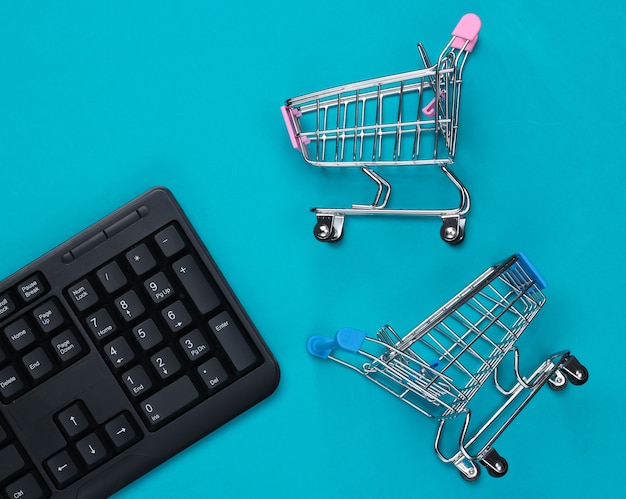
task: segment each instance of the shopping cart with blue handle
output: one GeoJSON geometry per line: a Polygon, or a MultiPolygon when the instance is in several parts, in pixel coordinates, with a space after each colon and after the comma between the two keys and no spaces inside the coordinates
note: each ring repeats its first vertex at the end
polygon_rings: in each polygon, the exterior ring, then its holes
{"type": "Polygon", "coordinates": [[[492,266],[428,318],[401,338],[388,324],[380,329],[375,338],[368,337],[364,332],[348,328],[340,329],[333,338],[313,336],[306,342],[309,353],[320,358],[333,360],[358,372],[423,414],[439,421],[435,441],[435,451],[442,461],[453,464],[468,481],[479,477],[481,463],[492,477],[501,477],[508,471],[507,461],[497,453],[493,444],[542,386],[547,385],[556,390],[564,389],[568,381],[579,386],[588,380],[588,370],[567,350],[550,355],[528,377],[520,373],[520,354],[516,342],[545,303],[544,289],[546,285],[543,278],[524,254],[516,254],[500,264],[492,266]],[[496,410],[478,423],[473,420],[469,403],[489,378],[493,379],[499,398],[496,410]],[[441,444],[446,428],[457,418],[458,448],[444,452],[441,444]],[[513,361],[512,388],[504,388],[498,372],[501,361],[510,354],[513,361]]]}
{"type": "Polygon", "coordinates": [[[314,208],[317,219],[313,234],[319,241],[336,242],[342,238],[345,215],[383,215],[440,217],[443,223],[440,232],[442,239],[451,244],[458,244],[464,239],[466,216],[470,208],[469,191],[451,171],[456,149],[463,70],[468,56],[477,42],[481,21],[475,14],[465,14],[452,32],[452,38],[440,54],[436,64],[432,65],[423,45],[417,44],[425,69],[417,70],[340,86],[288,99],[281,109],[293,147],[299,150],[306,162],[319,167],[358,167],[377,184],[377,189],[373,202],[369,204],[353,204],[351,208],[314,208]],[[403,167],[433,165],[439,168],[460,194],[460,202],[457,207],[438,209],[396,208],[387,207],[392,186],[381,174],[378,167],[403,167]]]}

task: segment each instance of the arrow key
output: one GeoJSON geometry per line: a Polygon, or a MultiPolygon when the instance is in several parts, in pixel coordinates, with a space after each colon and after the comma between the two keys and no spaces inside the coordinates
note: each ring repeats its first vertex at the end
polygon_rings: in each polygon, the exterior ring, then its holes
{"type": "Polygon", "coordinates": [[[67,451],[63,450],[46,461],[44,465],[51,477],[59,488],[63,488],[78,477],[79,473],[78,469],[74,461],[67,451]]]}
{"type": "Polygon", "coordinates": [[[87,466],[90,469],[95,467],[109,457],[107,451],[98,435],[94,433],[91,433],[76,443],[76,448],[81,458],[87,466]]]}
{"type": "Polygon", "coordinates": [[[136,432],[129,417],[125,414],[120,414],[106,424],[104,429],[110,441],[113,445],[116,451],[119,452],[133,443],[141,436],[136,432]]]}
{"type": "Polygon", "coordinates": [[[70,438],[71,438],[85,431],[89,426],[89,418],[87,409],[82,402],[79,401],[74,403],[56,415],[56,419],[63,432],[70,438]]]}

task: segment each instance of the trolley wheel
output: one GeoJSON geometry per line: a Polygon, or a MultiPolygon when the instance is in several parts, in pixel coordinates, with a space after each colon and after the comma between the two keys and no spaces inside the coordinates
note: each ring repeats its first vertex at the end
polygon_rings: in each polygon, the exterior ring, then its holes
{"type": "Polygon", "coordinates": [[[548,386],[552,389],[556,391],[561,391],[566,387],[568,382],[568,378],[560,371],[556,371],[548,381],[548,386]]]}
{"type": "Polygon", "coordinates": [[[477,480],[480,476],[481,472],[481,468],[477,466],[474,466],[474,470],[475,470],[473,475],[469,476],[465,473],[463,471],[459,471],[460,474],[463,479],[468,482],[472,482],[477,480]]]}
{"type": "Polygon", "coordinates": [[[481,463],[486,468],[489,475],[495,478],[499,478],[503,476],[507,473],[508,469],[508,465],[507,461],[503,457],[498,454],[496,450],[492,448],[487,453],[481,461],[481,463]]]}
{"type": "Polygon", "coordinates": [[[443,223],[440,232],[440,236],[444,242],[453,245],[458,245],[464,240],[465,234],[465,225],[466,219],[463,217],[448,217],[443,219],[443,223]]]}
{"type": "Polygon", "coordinates": [[[589,377],[587,368],[581,365],[577,370],[575,375],[569,374],[569,378],[570,382],[574,385],[579,386],[587,382],[589,377]]]}
{"type": "Polygon", "coordinates": [[[343,216],[323,215],[317,215],[317,222],[313,230],[314,236],[318,241],[325,242],[329,242],[333,243],[341,240],[343,236],[343,216]]]}
{"type": "Polygon", "coordinates": [[[576,357],[571,356],[562,367],[562,370],[566,373],[569,380],[573,385],[579,386],[587,382],[589,377],[588,370],[578,361],[576,357]]]}

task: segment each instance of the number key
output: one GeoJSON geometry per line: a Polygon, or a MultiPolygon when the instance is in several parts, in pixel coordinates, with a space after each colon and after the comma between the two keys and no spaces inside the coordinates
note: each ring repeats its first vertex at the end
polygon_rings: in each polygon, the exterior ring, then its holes
{"type": "Polygon", "coordinates": [[[123,374],[122,378],[125,385],[130,394],[135,398],[152,387],[152,383],[144,368],[140,364],[123,374]]]}
{"type": "Polygon", "coordinates": [[[144,284],[146,290],[154,302],[155,303],[159,303],[166,299],[173,294],[174,291],[166,276],[161,272],[151,278],[145,281],[144,284]]]}
{"type": "Polygon", "coordinates": [[[106,309],[100,309],[87,318],[87,326],[94,337],[98,340],[105,338],[116,331],[116,325],[106,309]]]}
{"type": "Polygon", "coordinates": [[[113,366],[117,369],[125,365],[134,358],[134,354],[132,350],[125,339],[120,337],[109,343],[104,347],[104,351],[113,366]]]}
{"type": "Polygon", "coordinates": [[[210,351],[209,345],[208,343],[202,334],[198,329],[195,329],[182,337],[179,341],[180,345],[183,349],[189,359],[193,361],[202,357],[210,351]]]}
{"type": "Polygon", "coordinates": [[[143,350],[148,350],[162,341],[163,336],[155,324],[152,319],[148,319],[132,329],[133,334],[143,350]]]}
{"type": "Polygon", "coordinates": [[[115,300],[115,304],[120,314],[124,319],[125,321],[130,322],[144,313],[145,309],[141,301],[135,292],[131,290],[124,294],[122,296],[115,300]]]}
{"type": "Polygon", "coordinates": [[[173,333],[182,330],[191,323],[191,318],[187,310],[181,301],[177,301],[162,311],[162,315],[173,333]]]}
{"type": "Polygon", "coordinates": [[[165,380],[180,370],[181,366],[173,351],[168,346],[151,357],[151,362],[161,378],[165,380]]]}

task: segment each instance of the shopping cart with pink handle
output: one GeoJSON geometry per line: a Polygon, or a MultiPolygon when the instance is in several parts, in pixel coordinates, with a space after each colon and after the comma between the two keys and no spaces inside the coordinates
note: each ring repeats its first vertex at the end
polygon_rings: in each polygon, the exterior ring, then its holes
{"type": "Polygon", "coordinates": [[[453,31],[451,40],[441,52],[436,64],[432,65],[423,45],[417,45],[425,69],[417,70],[340,86],[289,99],[281,109],[293,147],[299,150],[306,162],[319,167],[358,167],[377,184],[374,200],[369,204],[354,204],[349,208],[314,208],[317,219],[313,234],[319,241],[336,242],[342,238],[345,217],[350,215],[439,216],[443,222],[440,233],[443,240],[451,244],[458,244],[464,239],[466,216],[470,208],[470,193],[449,168],[455,157],[463,70],[468,56],[475,47],[481,25],[480,19],[475,14],[465,14],[453,31]],[[412,167],[425,165],[437,166],[459,192],[460,202],[457,207],[440,209],[394,208],[388,207],[392,184],[380,174],[380,167],[412,167]]]}
{"type": "Polygon", "coordinates": [[[524,254],[516,254],[500,264],[492,266],[428,318],[401,338],[388,324],[380,329],[375,338],[369,337],[364,332],[349,328],[340,329],[334,337],[311,336],[307,344],[308,352],[319,358],[330,359],[354,370],[423,414],[439,421],[434,446],[439,459],[455,466],[466,480],[478,479],[481,463],[492,477],[502,477],[508,470],[508,462],[495,451],[494,444],[496,440],[542,387],[546,384],[556,390],[563,389],[567,383],[580,386],[588,380],[588,370],[568,351],[558,352],[543,360],[528,377],[520,373],[520,350],[516,344],[524,331],[545,303],[544,288],[546,282],[524,254]],[[480,417],[474,417],[469,405],[490,378],[495,388],[486,391],[488,410],[477,411],[480,417]],[[453,447],[443,447],[444,435],[452,436],[453,447]],[[508,372],[500,362],[508,355],[511,360],[508,372]],[[504,386],[503,375],[509,376],[510,388],[504,386]]]}

